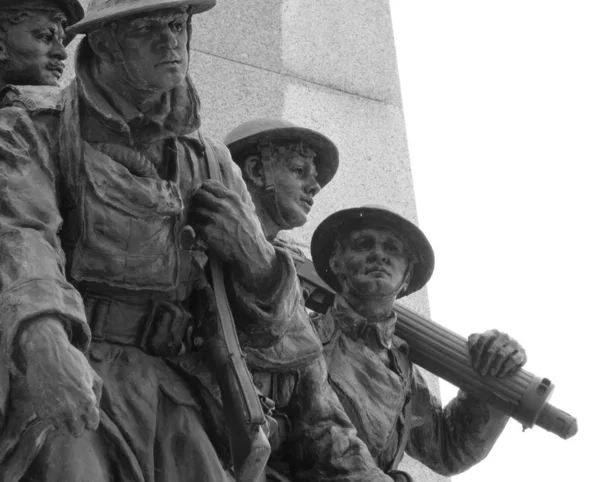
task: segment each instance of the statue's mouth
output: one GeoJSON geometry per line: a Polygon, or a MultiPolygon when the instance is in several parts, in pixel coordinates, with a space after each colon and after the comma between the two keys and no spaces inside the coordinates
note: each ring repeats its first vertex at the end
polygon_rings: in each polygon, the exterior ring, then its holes
{"type": "Polygon", "coordinates": [[[378,266],[368,268],[365,272],[367,274],[377,274],[377,273],[381,274],[385,274],[389,276],[391,275],[389,271],[382,267],[378,266]]]}
{"type": "Polygon", "coordinates": [[[53,73],[59,78],[61,77],[64,71],[64,66],[60,64],[48,64],[46,68],[53,73]]]}

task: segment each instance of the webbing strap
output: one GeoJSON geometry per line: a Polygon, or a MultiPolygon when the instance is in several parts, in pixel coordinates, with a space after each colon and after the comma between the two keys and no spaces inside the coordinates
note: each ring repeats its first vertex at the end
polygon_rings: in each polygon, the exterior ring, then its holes
{"type": "MultiPolygon", "coordinates": [[[[264,414],[251,377],[241,351],[233,317],[227,297],[222,264],[216,256],[209,256],[215,296],[218,313],[220,320],[228,355],[242,389],[247,407],[246,415],[251,426],[260,426],[264,421],[264,414]]],[[[209,143],[205,141],[205,152],[209,177],[223,183],[221,172],[213,150],[209,143]]]]}

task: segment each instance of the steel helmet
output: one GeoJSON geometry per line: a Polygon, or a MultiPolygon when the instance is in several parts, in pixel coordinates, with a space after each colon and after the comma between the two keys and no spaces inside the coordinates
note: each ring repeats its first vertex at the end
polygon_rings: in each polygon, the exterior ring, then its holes
{"type": "Polygon", "coordinates": [[[317,131],[301,127],[289,121],[279,118],[261,118],[249,121],[239,125],[226,135],[224,141],[231,153],[233,160],[237,163],[242,161],[242,154],[251,149],[256,149],[259,141],[271,142],[276,141],[306,141],[315,152],[316,156],[314,161],[317,172],[316,180],[322,188],[333,178],[337,170],[339,162],[338,149],[330,139],[317,131]]]}
{"type": "MultiPolygon", "coordinates": [[[[14,9],[14,10],[31,8],[35,9],[36,7],[45,8],[48,6],[54,5],[65,13],[67,20],[67,26],[71,26],[83,19],[84,15],[84,9],[78,0],[39,0],[33,1],[29,0],[25,1],[21,0],[0,0],[0,10],[5,9],[14,9]]],[[[74,34],[70,34],[68,33],[65,39],[64,45],[68,45],[74,38],[74,34]]]]}
{"type": "Polygon", "coordinates": [[[81,21],[69,27],[68,32],[71,34],[85,34],[96,29],[104,23],[121,18],[145,12],[181,6],[187,6],[191,7],[191,15],[206,11],[212,8],[216,5],[216,0],[91,0],[90,4],[84,17],[81,21]]]}
{"type": "Polygon", "coordinates": [[[341,210],[331,215],[321,222],[314,232],[311,243],[311,254],[315,269],[321,278],[337,292],[341,292],[341,286],[336,276],[330,268],[330,258],[335,247],[335,242],[339,233],[345,233],[370,225],[375,222],[379,225],[386,226],[401,238],[408,241],[417,258],[412,276],[406,290],[399,293],[398,297],[405,296],[419,290],[426,284],[433,274],[435,261],[433,249],[425,235],[416,225],[385,206],[373,205],[368,205],[361,207],[341,210]]]}

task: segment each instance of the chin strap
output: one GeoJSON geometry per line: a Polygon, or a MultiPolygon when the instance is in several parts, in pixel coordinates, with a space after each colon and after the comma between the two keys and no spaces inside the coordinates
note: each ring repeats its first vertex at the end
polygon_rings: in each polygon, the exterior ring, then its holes
{"type": "Polygon", "coordinates": [[[274,178],[273,159],[273,147],[271,143],[261,142],[258,146],[258,150],[260,154],[260,158],[263,168],[265,183],[264,189],[265,193],[270,194],[273,199],[275,219],[274,220],[281,230],[287,230],[294,229],[292,225],[283,218],[279,204],[277,193],[277,186],[274,178]]]}

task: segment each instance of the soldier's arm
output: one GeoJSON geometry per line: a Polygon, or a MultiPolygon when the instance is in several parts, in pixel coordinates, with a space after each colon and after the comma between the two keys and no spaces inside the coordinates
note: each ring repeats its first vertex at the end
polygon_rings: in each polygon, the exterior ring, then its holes
{"type": "Polygon", "coordinates": [[[50,113],[36,114],[21,108],[0,108],[0,309],[1,349],[4,360],[10,370],[14,372],[17,368],[18,337],[26,324],[46,317],[58,320],[62,323],[72,343],[84,350],[90,339],[80,294],[65,280],[65,260],[58,234],[63,222],[59,212],[57,191],[58,173],[53,160],[56,143],[56,126],[57,116],[50,113]]]}
{"type": "MultiPolygon", "coordinates": [[[[243,345],[261,347],[273,345],[301,318],[305,317],[302,293],[292,258],[283,247],[275,247],[267,243],[273,255],[269,265],[264,265],[259,278],[244,279],[243,275],[251,270],[247,268],[234,269],[233,283],[236,309],[242,311],[245,316],[236,316],[236,321],[241,331],[239,340],[243,345]]],[[[220,163],[224,183],[226,187],[236,192],[254,213],[254,205],[242,177],[239,167],[232,161],[228,150],[221,144],[208,140],[206,142],[213,142],[213,147],[220,163]]]]}
{"type": "Polygon", "coordinates": [[[509,417],[488,404],[462,391],[443,408],[438,398],[429,388],[426,380],[416,367],[413,367],[412,388],[412,425],[406,449],[407,453],[441,475],[454,475],[464,471],[478,463],[486,457],[505,427],[509,417]]]}
{"type": "Polygon", "coordinates": [[[328,382],[325,358],[321,356],[314,362],[300,371],[289,410],[292,427],[290,455],[290,464],[296,481],[311,481],[315,480],[345,482],[392,482],[391,478],[383,473],[377,466],[371,456],[367,447],[359,438],[336,395],[328,382]]]}

